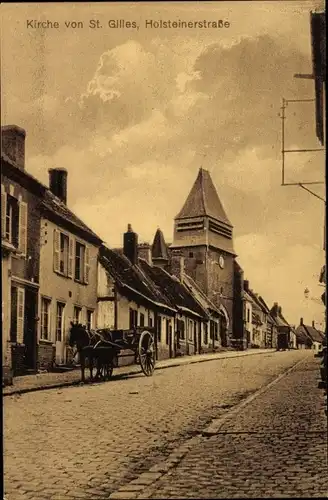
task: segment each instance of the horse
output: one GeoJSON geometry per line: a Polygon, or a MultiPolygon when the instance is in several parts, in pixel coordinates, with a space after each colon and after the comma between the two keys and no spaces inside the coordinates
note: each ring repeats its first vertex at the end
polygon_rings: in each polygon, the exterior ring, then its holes
{"type": "Polygon", "coordinates": [[[71,326],[69,338],[69,345],[72,347],[76,346],[77,351],[80,355],[81,371],[81,378],[82,382],[85,382],[85,373],[86,361],[88,358],[90,373],[90,380],[93,381],[93,369],[95,365],[97,369],[95,379],[99,379],[101,377],[104,379],[109,379],[112,373],[114,363],[114,359],[117,355],[117,351],[111,342],[112,337],[110,331],[102,331],[101,333],[96,331],[88,331],[85,325],[78,323],[78,324],[71,322],[71,326]]]}

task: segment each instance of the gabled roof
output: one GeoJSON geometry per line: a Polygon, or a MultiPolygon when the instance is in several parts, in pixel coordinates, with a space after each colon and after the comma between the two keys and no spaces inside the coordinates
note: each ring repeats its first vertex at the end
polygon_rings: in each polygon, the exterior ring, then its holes
{"type": "Polygon", "coordinates": [[[275,326],[278,326],[278,324],[275,317],[269,312],[267,319],[268,319],[268,323],[270,323],[275,326]]]}
{"type": "Polygon", "coordinates": [[[133,265],[126,256],[108,248],[107,246],[102,245],[99,252],[99,260],[101,264],[113,278],[117,284],[122,289],[126,289],[138,294],[145,299],[163,307],[166,307],[172,310],[172,304],[156,285],[143,271],[141,265],[133,265]]]}
{"type": "Polygon", "coordinates": [[[84,234],[90,237],[100,245],[102,241],[101,238],[95,233],[80,219],[57,197],[50,191],[49,187],[46,186],[24,169],[19,168],[12,159],[11,159],[3,152],[1,152],[1,160],[8,164],[8,173],[9,176],[11,171],[13,176],[18,177],[23,181],[23,179],[28,180],[38,189],[38,195],[40,198],[40,209],[44,209],[74,227],[82,230],[84,234]]]}
{"type": "Polygon", "coordinates": [[[152,258],[155,259],[159,259],[168,260],[168,251],[162,231],[158,228],[155,234],[154,240],[152,246],[152,258]]]}
{"type": "Polygon", "coordinates": [[[288,322],[283,315],[281,309],[282,308],[278,306],[278,303],[274,303],[274,304],[270,311],[271,316],[274,318],[278,327],[288,327],[290,330],[295,332],[295,330],[288,322]]]}
{"type": "Polygon", "coordinates": [[[174,306],[183,311],[191,313],[203,317],[207,317],[207,312],[197,301],[191,292],[174,276],[169,274],[168,272],[161,268],[156,266],[151,266],[144,260],[140,258],[140,264],[144,272],[157,286],[165,295],[174,306]]]}
{"type": "Polygon", "coordinates": [[[270,314],[270,310],[266,303],[262,297],[263,296],[259,296],[258,299],[258,300],[262,307],[265,313],[270,314]]]}
{"type": "Polygon", "coordinates": [[[90,236],[102,242],[98,235],[91,230],[88,226],[71,211],[64,202],[63,202],[48,189],[44,192],[44,198],[41,202],[41,207],[64,220],[70,224],[78,228],[90,236]]]}
{"type": "Polygon", "coordinates": [[[247,291],[243,290],[242,293],[242,297],[249,302],[253,303],[253,300],[249,293],[247,291]]]}
{"type": "Polygon", "coordinates": [[[209,172],[202,168],[200,168],[195,182],[181,210],[175,219],[180,219],[204,216],[209,216],[232,227],[221,202],[209,172]]]}
{"type": "Polygon", "coordinates": [[[206,295],[196,283],[189,275],[185,274],[183,276],[183,282],[185,286],[189,289],[196,299],[201,305],[203,308],[222,316],[223,313],[216,306],[206,295]]]}
{"type": "Polygon", "coordinates": [[[312,326],[306,325],[304,324],[303,326],[311,340],[315,342],[322,342],[324,337],[324,336],[322,333],[312,326]]]}
{"type": "Polygon", "coordinates": [[[278,314],[278,316],[274,316],[274,320],[275,319],[278,326],[288,326],[290,329],[291,327],[282,315],[278,314]]]}
{"type": "Polygon", "coordinates": [[[296,329],[295,331],[297,340],[298,342],[309,346],[312,344],[312,340],[308,335],[305,328],[304,329],[304,325],[299,325],[296,329]]]}
{"type": "Polygon", "coordinates": [[[249,289],[247,293],[251,298],[254,306],[261,310],[263,312],[267,313],[267,312],[264,305],[260,300],[260,298],[253,290],[249,289]]]}

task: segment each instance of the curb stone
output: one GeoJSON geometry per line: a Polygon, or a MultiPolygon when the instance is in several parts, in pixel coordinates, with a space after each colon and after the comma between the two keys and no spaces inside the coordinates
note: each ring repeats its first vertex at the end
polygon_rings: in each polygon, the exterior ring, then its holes
{"type": "Polygon", "coordinates": [[[170,470],[177,466],[183,458],[190,450],[192,448],[200,442],[201,436],[200,434],[191,438],[178,447],[163,461],[150,468],[148,472],[142,474],[136,479],[119,488],[118,490],[112,493],[109,497],[110,500],[119,499],[128,499],[141,497],[142,493],[165,475],[170,473],[170,470]]]}
{"type": "MultiPolygon", "coordinates": [[[[160,370],[190,365],[191,364],[214,361],[217,361],[225,359],[232,359],[242,357],[257,355],[265,355],[277,352],[276,350],[268,349],[266,351],[256,352],[242,351],[238,351],[234,354],[230,355],[226,353],[218,357],[213,353],[213,358],[197,359],[191,359],[182,363],[174,362],[170,364],[162,366],[159,365],[155,366],[155,370],[160,370]]],[[[31,392],[36,392],[46,390],[57,389],[66,387],[83,385],[80,380],[75,381],[59,382],[54,384],[44,385],[13,390],[7,392],[3,391],[3,397],[23,394],[31,392]]],[[[139,369],[137,370],[129,368],[127,371],[117,374],[117,376],[122,376],[137,375],[143,372],[139,369]]]]}
{"type": "Polygon", "coordinates": [[[240,412],[240,410],[249,404],[255,399],[260,396],[286,376],[296,368],[303,360],[299,360],[293,365],[273,380],[268,384],[256,391],[240,403],[236,405],[233,409],[229,411],[219,419],[214,419],[210,425],[200,433],[205,437],[209,437],[215,435],[219,433],[222,426],[226,421],[228,419],[233,415],[240,412]]]}

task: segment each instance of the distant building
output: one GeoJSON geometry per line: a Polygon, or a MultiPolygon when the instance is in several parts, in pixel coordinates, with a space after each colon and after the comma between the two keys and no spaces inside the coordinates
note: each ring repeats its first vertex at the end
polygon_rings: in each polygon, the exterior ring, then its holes
{"type": "Polygon", "coordinates": [[[275,319],[271,314],[270,310],[263,298],[260,295],[258,298],[259,302],[262,307],[264,322],[265,326],[264,337],[264,348],[275,348],[277,345],[277,336],[278,334],[277,323],[275,319]]]}
{"type": "Polygon", "coordinates": [[[207,321],[203,322],[202,327],[200,349],[199,353],[213,351],[222,347],[222,339],[220,335],[220,325],[222,317],[226,314],[225,310],[222,306],[216,307],[214,303],[210,301],[208,297],[204,293],[191,277],[183,273],[182,278],[184,284],[191,292],[196,299],[207,313],[207,321]]]}
{"type": "Polygon", "coordinates": [[[241,349],[247,349],[246,319],[245,315],[244,306],[245,299],[244,292],[244,272],[243,270],[236,260],[234,260],[233,294],[233,334],[230,340],[232,346],[241,349]]]}
{"type": "Polygon", "coordinates": [[[312,350],[319,351],[322,347],[322,345],[325,337],[323,332],[315,328],[315,324],[313,320],[312,326],[304,324],[303,319],[301,317],[299,326],[296,329],[296,338],[297,348],[314,349],[312,350]]]}
{"type": "Polygon", "coordinates": [[[244,313],[245,327],[245,333],[247,341],[248,348],[254,340],[253,335],[253,300],[249,293],[249,280],[244,280],[243,286],[244,290],[243,295],[244,313]]]}
{"type": "Polygon", "coordinates": [[[265,343],[267,326],[267,312],[263,306],[263,305],[258,294],[253,291],[252,289],[248,288],[247,294],[251,297],[252,303],[252,331],[251,346],[256,347],[264,348],[266,347],[265,343]]]}
{"type": "Polygon", "coordinates": [[[250,338],[253,346],[264,348],[275,348],[277,345],[278,332],[276,319],[275,319],[266,303],[262,297],[249,288],[249,284],[247,280],[244,288],[246,287],[245,294],[246,306],[249,312],[248,315],[252,315],[252,323],[247,322],[247,328],[252,331],[250,338]]]}
{"type": "Polygon", "coordinates": [[[271,309],[271,315],[274,319],[276,323],[277,327],[277,349],[279,350],[281,349],[296,348],[297,346],[295,329],[287,322],[283,315],[281,306],[278,305],[278,303],[274,303],[273,307],[271,309]]]}

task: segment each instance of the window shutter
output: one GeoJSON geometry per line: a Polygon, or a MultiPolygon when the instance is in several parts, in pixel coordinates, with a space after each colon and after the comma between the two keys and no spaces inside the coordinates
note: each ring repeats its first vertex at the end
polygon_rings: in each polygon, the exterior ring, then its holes
{"type": "Polygon", "coordinates": [[[51,341],[53,337],[52,335],[51,328],[52,330],[51,312],[52,307],[52,303],[49,299],[49,301],[47,301],[47,305],[48,319],[48,340],[50,340],[51,341]]]}
{"type": "Polygon", "coordinates": [[[28,254],[27,253],[27,205],[25,202],[21,201],[19,203],[19,251],[24,255],[28,254]]]}
{"type": "Polygon", "coordinates": [[[24,316],[25,294],[25,289],[19,287],[17,290],[17,343],[21,343],[20,344],[24,342],[24,316]]]}
{"type": "Polygon", "coordinates": [[[68,259],[68,277],[72,278],[73,276],[73,270],[74,252],[74,239],[70,237],[69,240],[68,259]]]}
{"type": "Polygon", "coordinates": [[[54,270],[55,272],[59,272],[60,270],[60,231],[59,231],[56,229],[54,229],[54,270]]]}
{"type": "Polygon", "coordinates": [[[85,248],[84,271],[84,281],[87,285],[89,283],[90,265],[90,257],[89,248],[87,245],[85,248]]]}
{"type": "Polygon", "coordinates": [[[7,196],[5,190],[4,185],[1,185],[1,234],[2,238],[5,238],[6,232],[6,218],[7,200],[7,196]]]}

